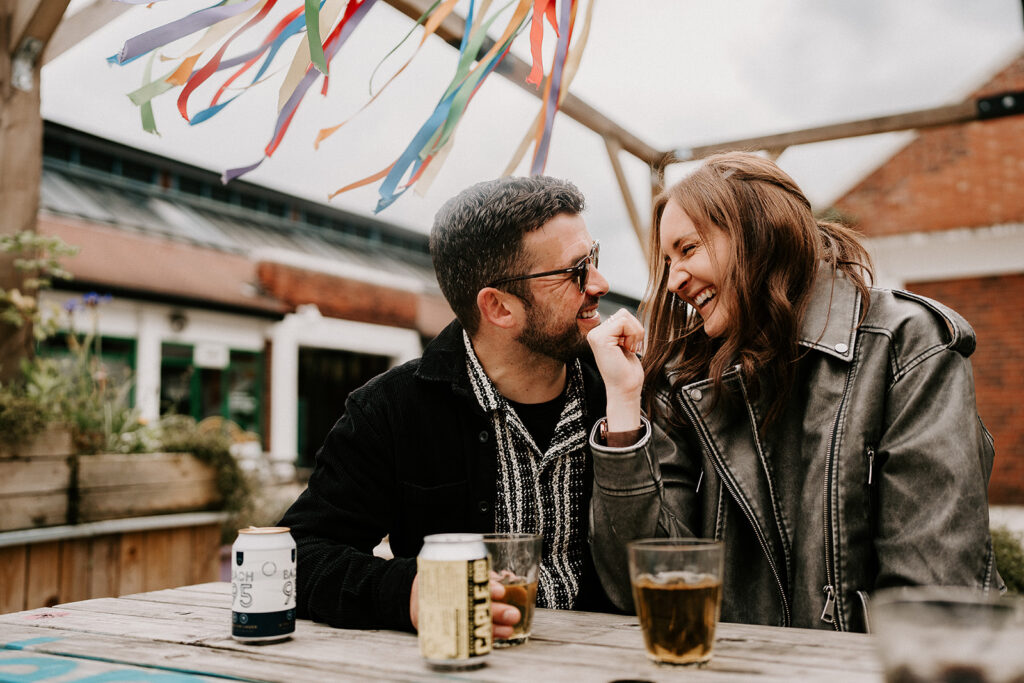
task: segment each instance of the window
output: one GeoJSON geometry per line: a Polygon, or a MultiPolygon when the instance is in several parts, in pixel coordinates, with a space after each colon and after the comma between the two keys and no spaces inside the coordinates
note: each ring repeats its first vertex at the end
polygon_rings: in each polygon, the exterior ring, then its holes
{"type": "Polygon", "coordinates": [[[44,137],[44,143],[43,151],[44,157],[59,159],[65,161],[72,161],[74,151],[74,147],[65,141],[48,137],[44,137]]]}
{"type": "Polygon", "coordinates": [[[204,182],[184,176],[178,176],[177,181],[177,189],[182,192],[195,195],[202,196],[203,194],[204,182]]]}
{"type": "Polygon", "coordinates": [[[121,172],[124,177],[149,184],[153,184],[156,174],[155,168],[149,165],[127,160],[122,160],[121,165],[121,172]]]}
{"type": "Polygon", "coordinates": [[[160,414],[172,413],[191,416],[198,421],[211,416],[221,416],[239,425],[243,430],[261,434],[263,417],[263,354],[259,352],[231,350],[228,365],[223,368],[204,368],[195,366],[193,358],[194,347],[190,345],[163,343],[162,350],[160,400],[160,414]]]}
{"type": "Polygon", "coordinates": [[[112,155],[96,150],[82,147],[79,151],[79,163],[83,166],[109,173],[113,173],[115,169],[115,159],[112,155]]]}

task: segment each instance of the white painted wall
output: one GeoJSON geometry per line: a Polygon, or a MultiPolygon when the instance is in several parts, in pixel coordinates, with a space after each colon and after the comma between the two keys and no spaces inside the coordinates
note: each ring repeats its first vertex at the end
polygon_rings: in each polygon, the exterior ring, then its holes
{"type": "Polygon", "coordinates": [[[76,311],[72,316],[62,311],[64,303],[81,297],[77,293],[57,290],[44,292],[41,297],[42,307],[62,317],[62,327],[82,333],[97,331],[100,335],[135,339],[137,344],[136,363],[136,403],[142,418],[155,419],[159,417],[161,345],[166,342],[193,345],[204,343],[224,344],[231,349],[263,352],[266,339],[271,341],[270,450],[273,460],[295,461],[298,448],[298,355],[301,347],[319,348],[387,356],[396,365],[419,356],[422,351],[419,334],[411,330],[323,317],[314,305],[301,306],[297,312],[277,321],[264,318],[116,298],[91,311],[76,311]],[[172,314],[177,317],[184,316],[184,325],[178,330],[172,323],[172,314]]]}
{"type": "Polygon", "coordinates": [[[905,288],[906,282],[943,280],[991,276],[1024,272],[1024,223],[1015,223],[974,229],[966,228],[941,231],[909,233],[870,239],[866,241],[876,268],[876,286],[889,288],[905,288]]]}
{"type": "Polygon", "coordinates": [[[69,315],[62,309],[66,302],[81,298],[78,293],[57,290],[44,292],[40,298],[43,309],[56,309],[62,320],[62,328],[74,330],[79,333],[96,332],[103,336],[137,339],[136,372],[136,404],[143,419],[156,419],[159,414],[161,344],[165,342],[194,345],[201,342],[225,344],[231,349],[262,352],[268,328],[273,321],[258,317],[216,312],[197,308],[173,306],[120,298],[115,298],[92,310],[78,310],[69,315]],[[179,331],[172,326],[172,314],[183,316],[184,324],[179,331]]]}

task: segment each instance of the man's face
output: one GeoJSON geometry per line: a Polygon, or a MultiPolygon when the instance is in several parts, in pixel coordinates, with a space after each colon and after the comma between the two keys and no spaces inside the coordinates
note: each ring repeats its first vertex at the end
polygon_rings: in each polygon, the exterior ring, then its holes
{"type": "MultiPolygon", "coordinates": [[[[570,274],[560,274],[526,280],[529,296],[524,301],[526,308],[526,325],[517,340],[531,351],[566,363],[587,347],[586,334],[600,323],[597,307],[599,298],[608,292],[608,283],[592,263],[584,292],[580,292],[577,279],[570,274]]],[[[573,267],[590,254],[593,241],[586,228],[584,220],[578,215],[560,214],[523,238],[523,249],[531,266],[529,272],[542,272],[573,267]]]]}

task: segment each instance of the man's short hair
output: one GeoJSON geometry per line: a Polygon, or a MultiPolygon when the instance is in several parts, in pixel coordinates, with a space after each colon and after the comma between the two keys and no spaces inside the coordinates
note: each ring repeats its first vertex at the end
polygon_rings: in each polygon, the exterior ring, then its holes
{"type": "MultiPolygon", "coordinates": [[[[577,215],[584,209],[584,197],[575,185],[565,180],[543,176],[528,177],[507,177],[475,184],[447,201],[436,214],[430,237],[430,251],[440,288],[463,327],[472,335],[477,331],[481,319],[475,298],[481,289],[498,279],[526,273],[532,266],[522,248],[524,235],[539,228],[559,214],[577,215]]],[[[522,297],[526,288],[521,281],[501,286],[522,297]]]]}

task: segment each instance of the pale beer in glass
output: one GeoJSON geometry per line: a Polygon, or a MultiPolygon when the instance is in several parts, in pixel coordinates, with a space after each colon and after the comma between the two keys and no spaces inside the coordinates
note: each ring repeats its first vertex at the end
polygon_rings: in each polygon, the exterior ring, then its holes
{"type": "Polygon", "coordinates": [[[634,601],[648,656],[659,663],[674,664],[703,664],[711,660],[722,595],[722,544],[702,539],[650,539],[629,543],[629,562],[634,601]]]}

